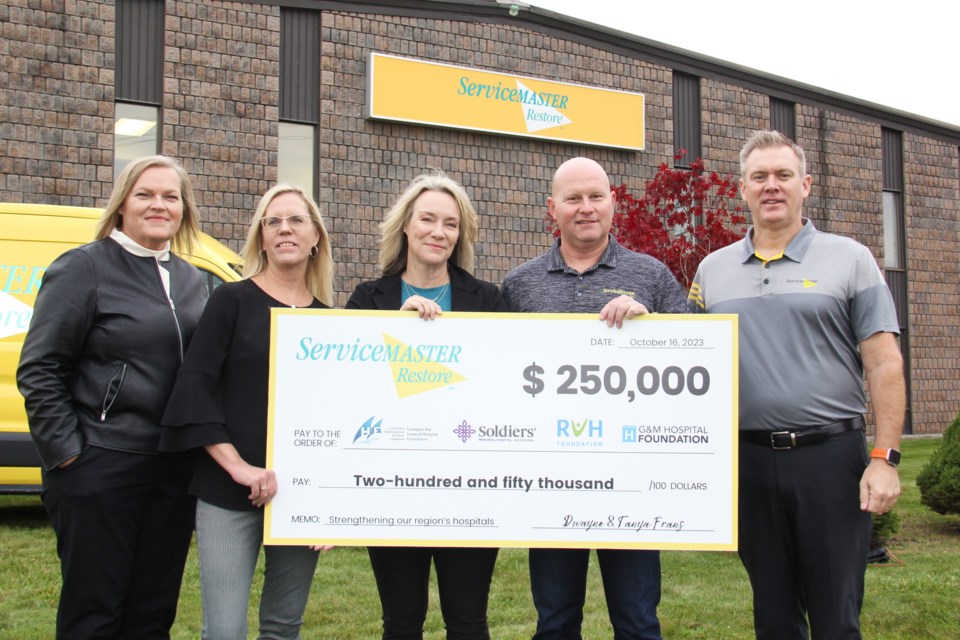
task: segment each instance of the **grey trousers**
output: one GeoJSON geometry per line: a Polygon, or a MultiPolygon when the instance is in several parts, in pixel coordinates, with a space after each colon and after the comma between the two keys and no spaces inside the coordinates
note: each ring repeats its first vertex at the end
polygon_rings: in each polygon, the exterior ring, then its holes
{"type": "MultiPolygon", "coordinates": [[[[247,638],[247,619],[252,581],[262,543],[264,511],[238,511],[221,508],[198,500],[196,519],[203,616],[202,639],[207,640],[235,640],[247,638]]],[[[259,611],[259,639],[298,640],[319,554],[304,546],[264,546],[265,558],[264,578],[259,611]]]]}

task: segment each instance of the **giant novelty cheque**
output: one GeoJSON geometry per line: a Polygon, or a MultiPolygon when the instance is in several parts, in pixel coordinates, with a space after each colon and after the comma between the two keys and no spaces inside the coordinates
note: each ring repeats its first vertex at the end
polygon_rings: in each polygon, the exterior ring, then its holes
{"type": "Polygon", "coordinates": [[[267,509],[266,544],[395,545],[736,550],[737,376],[737,319],[726,315],[651,315],[625,322],[622,329],[610,328],[595,315],[566,314],[448,313],[426,322],[412,312],[273,309],[268,465],[276,471],[279,492],[267,509]]]}

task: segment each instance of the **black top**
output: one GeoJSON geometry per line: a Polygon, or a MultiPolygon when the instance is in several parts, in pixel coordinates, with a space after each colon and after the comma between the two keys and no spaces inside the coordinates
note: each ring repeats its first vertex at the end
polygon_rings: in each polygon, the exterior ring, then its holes
{"type": "MultiPolygon", "coordinates": [[[[162,422],[161,448],[165,450],[184,450],[222,443],[232,443],[242,458],[251,465],[264,467],[266,460],[270,325],[270,308],[288,306],[272,298],[251,280],[223,284],[214,291],[201,318],[193,341],[180,370],[162,422]]],[[[222,467],[204,451],[197,455],[190,492],[210,504],[233,510],[257,510],[248,499],[249,488],[235,483],[222,467]]],[[[327,308],[315,299],[309,308],[327,308]]]]}
{"type": "MultiPolygon", "coordinates": [[[[464,270],[450,265],[449,272],[451,287],[452,310],[462,312],[478,312],[507,311],[507,307],[501,297],[498,289],[495,285],[476,279],[464,270]]],[[[359,284],[346,304],[347,309],[381,310],[398,310],[401,306],[401,276],[398,274],[359,284]]]]}
{"type": "Polygon", "coordinates": [[[175,376],[208,297],[203,277],[196,268],[174,255],[164,262],[130,253],[113,239],[108,238],[68,251],[53,262],[44,275],[36,301],[33,318],[22,349],[17,376],[19,388],[24,397],[31,433],[45,469],[50,470],[88,446],[155,455],[160,435],[159,423],[175,376]],[[170,300],[167,296],[159,269],[169,272],[170,300]]]}

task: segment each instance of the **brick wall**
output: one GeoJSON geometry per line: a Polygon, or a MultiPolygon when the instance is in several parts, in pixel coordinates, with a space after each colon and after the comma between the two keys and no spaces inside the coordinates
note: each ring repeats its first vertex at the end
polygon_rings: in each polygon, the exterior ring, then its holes
{"type": "Polygon", "coordinates": [[[544,251],[550,243],[544,220],[550,177],[561,161],[576,155],[589,155],[604,164],[613,181],[638,189],[672,153],[670,70],[511,25],[493,26],[479,23],[329,12],[323,15],[322,48],[319,199],[328,218],[338,264],[338,302],[342,303],[358,283],[377,276],[378,225],[398,195],[418,173],[440,168],[465,186],[480,215],[477,276],[498,283],[509,270],[544,251]],[[647,101],[647,151],[637,153],[552,142],[364,120],[367,57],[371,51],[418,57],[452,64],[645,93],[647,101]]]}
{"type": "Polygon", "coordinates": [[[78,0],[72,3],[69,15],[65,12],[63,2],[5,2],[0,5],[0,181],[0,201],[96,206],[105,202],[112,186],[114,71],[114,3],[78,0]]]}
{"type": "Polygon", "coordinates": [[[960,409],[960,335],[958,331],[957,304],[960,294],[960,173],[957,146],[909,134],[904,134],[905,203],[909,309],[911,330],[912,392],[914,407],[914,428],[916,433],[940,433],[951,423],[960,409]]]}
{"type": "Polygon", "coordinates": [[[253,3],[168,2],[165,35],[165,71],[162,140],[162,153],[179,158],[193,177],[204,230],[239,250],[246,238],[247,226],[260,196],[276,182],[279,114],[280,34],[279,8],[253,3]]]}
{"type": "MultiPolygon", "coordinates": [[[[498,284],[510,269],[545,250],[550,241],[543,218],[551,174],[559,163],[575,154],[593,157],[606,167],[612,181],[639,192],[661,162],[671,161],[673,144],[671,68],[527,28],[522,21],[495,22],[335,12],[322,13],[318,201],[328,222],[337,262],[336,303],[341,306],[358,282],[378,276],[378,224],[397,196],[416,174],[439,167],[464,184],[480,213],[477,276],[498,284]],[[463,66],[644,93],[646,100],[646,150],[637,152],[364,120],[367,57],[372,50],[463,66]]],[[[162,152],[179,158],[194,177],[204,229],[238,250],[259,197],[276,180],[279,91],[280,9],[266,4],[166,0],[162,152]]],[[[104,206],[112,184],[115,22],[113,1],[3,0],[0,11],[0,200],[104,206]]],[[[957,146],[910,133],[904,135],[905,184],[914,422],[916,432],[939,432],[955,416],[960,398],[960,340],[955,329],[960,237],[960,171],[957,146]]],[[[854,237],[883,258],[881,125],[847,114],[800,103],[796,113],[797,140],[806,150],[814,187],[805,209],[820,229],[854,237]]],[[[739,147],[752,129],[769,126],[769,97],[761,92],[706,77],[702,81],[702,148],[708,169],[737,175],[739,147]]]]}
{"type": "Polygon", "coordinates": [[[883,186],[881,136],[881,127],[877,124],[865,122],[838,113],[810,107],[803,107],[797,124],[798,142],[807,152],[808,170],[813,179],[811,192],[804,209],[820,230],[851,237],[868,246],[882,265],[883,238],[882,190],[883,186]]]}
{"type": "Polygon", "coordinates": [[[769,97],[737,86],[705,78],[701,82],[701,108],[702,112],[701,145],[702,155],[708,170],[739,177],[739,152],[748,136],[755,130],[770,128],[769,97]]]}

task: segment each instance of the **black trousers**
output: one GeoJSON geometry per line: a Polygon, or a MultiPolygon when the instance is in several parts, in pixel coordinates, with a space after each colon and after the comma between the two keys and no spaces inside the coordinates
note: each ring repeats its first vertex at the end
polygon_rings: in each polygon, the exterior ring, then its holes
{"type": "Polygon", "coordinates": [[[377,584],[383,611],[383,640],[419,640],[423,638],[423,628],[428,606],[428,590],[431,559],[436,567],[441,610],[446,627],[448,640],[490,640],[486,618],[489,590],[498,550],[494,548],[369,547],[368,551],[377,584]]]}
{"type": "Polygon", "coordinates": [[[806,640],[812,634],[814,640],[861,639],[859,618],[864,592],[864,578],[871,525],[871,515],[859,510],[859,482],[868,462],[864,432],[854,431],[837,435],[820,444],[779,451],[767,445],[740,442],[739,523],[739,551],[753,589],[754,624],[757,640],[806,640]]]}
{"type": "Polygon", "coordinates": [[[69,467],[43,473],[43,501],[57,536],[57,549],[61,562],[62,584],[55,635],[59,639],[167,639],[175,617],[184,566],[193,530],[195,499],[186,493],[191,468],[185,454],[146,455],[89,447],[69,467]]]}

